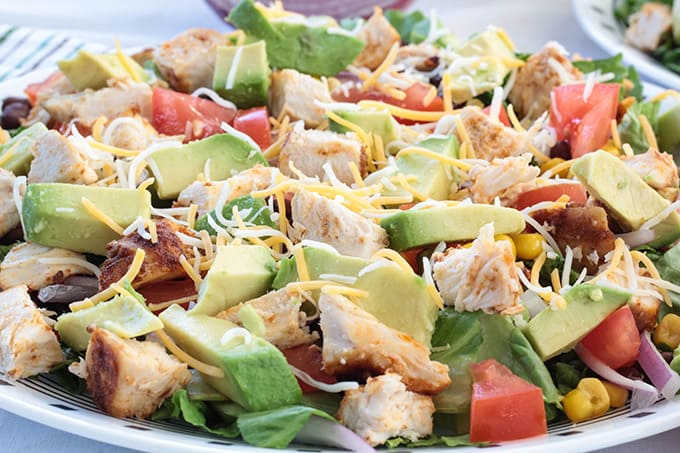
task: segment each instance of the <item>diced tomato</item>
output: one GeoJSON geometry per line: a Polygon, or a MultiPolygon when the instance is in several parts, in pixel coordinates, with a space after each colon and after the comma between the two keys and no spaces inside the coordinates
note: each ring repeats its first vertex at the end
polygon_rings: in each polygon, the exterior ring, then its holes
{"type": "MultiPolygon", "coordinates": [[[[511,123],[507,114],[506,110],[504,106],[501,106],[501,108],[499,112],[499,118],[498,118],[502,124],[503,124],[507,127],[511,127],[511,123]]],[[[491,108],[492,107],[488,106],[482,110],[485,114],[489,115],[490,113],[491,108]]]]}
{"type": "Polygon", "coordinates": [[[400,254],[408,263],[414,271],[419,274],[422,273],[422,265],[421,254],[426,247],[419,247],[411,249],[400,252],[400,254]]]}
{"type": "MultiPolygon", "coordinates": [[[[282,351],[288,362],[292,366],[308,374],[314,379],[321,382],[332,384],[337,382],[334,376],[329,374],[322,370],[323,362],[320,348],[314,345],[304,345],[282,351]]],[[[308,393],[318,391],[318,389],[310,386],[299,380],[298,381],[303,392],[308,393]]]]}
{"type": "Polygon", "coordinates": [[[220,126],[222,122],[232,123],[236,114],[235,110],[218,105],[212,101],[162,88],[154,88],[152,99],[152,125],[158,132],[168,135],[176,135],[185,134],[188,130],[190,135],[186,139],[187,141],[199,139],[223,132],[220,126]],[[191,127],[186,127],[188,122],[191,127]]]}
{"type": "Polygon", "coordinates": [[[246,134],[252,138],[259,146],[263,150],[267,149],[272,144],[271,136],[271,132],[267,107],[259,107],[246,110],[239,110],[236,115],[233,126],[235,129],[246,134]]]}
{"type": "Polygon", "coordinates": [[[493,359],[489,359],[470,366],[473,377],[473,390],[471,402],[470,427],[470,442],[499,442],[526,438],[548,433],[542,392],[540,388],[516,376],[506,367],[493,359]]]}
{"type": "Polygon", "coordinates": [[[581,342],[593,355],[612,368],[617,369],[632,365],[638,357],[640,346],[640,338],[635,319],[629,306],[625,305],[610,315],[586,336],[581,342]]]}
{"type": "MultiPolygon", "coordinates": [[[[147,304],[157,304],[194,295],[197,293],[194,282],[188,278],[181,280],[172,280],[159,282],[150,284],[138,289],[138,292],[145,297],[147,304]]],[[[188,308],[188,303],[182,304],[185,309],[188,308]]],[[[158,313],[161,311],[157,311],[153,313],[158,313]]]]}
{"type": "Polygon", "coordinates": [[[570,145],[572,158],[576,158],[600,148],[605,145],[609,137],[611,120],[616,118],[620,84],[595,84],[590,94],[584,102],[584,96],[585,84],[562,85],[552,89],[553,97],[550,110],[551,124],[556,130],[558,140],[568,139],[570,145]]]}
{"type": "MultiPolygon", "coordinates": [[[[425,105],[424,101],[431,89],[432,85],[421,83],[415,83],[404,91],[406,95],[405,99],[399,100],[376,90],[369,90],[363,91],[359,88],[354,88],[348,89],[346,94],[341,89],[334,93],[334,99],[339,102],[347,102],[356,103],[362,100],[374,100],[379,101],[399,107],[411,110],[422,111],[443,111],[443,101],[441,97],[435,96],[429,104],[425,105]]],[[[414,124],[414,121],[401,118],[396,118],[401,124],[414,124]]]]}
{"type": "Polygon", "coordinates": [[[540,202],[549,201],[555,201],[563,195],[569,196],[570,202],[585,204],[587,200],[587,193],[583,185],[576,183],[559,183],[528,190],[519,194],[515,203],[515,208],[521,210],[527,207],[532,206],[540,202]]]}
{"type": "Polygon", "coordinates": [[[47,79],[43,81],[30,84],[26,87],[24,91],[32,105],[36,105],[35,104],[39,95],[59,83],[65,77],[63,73],[59,71],[52,73],[47,79]]]}

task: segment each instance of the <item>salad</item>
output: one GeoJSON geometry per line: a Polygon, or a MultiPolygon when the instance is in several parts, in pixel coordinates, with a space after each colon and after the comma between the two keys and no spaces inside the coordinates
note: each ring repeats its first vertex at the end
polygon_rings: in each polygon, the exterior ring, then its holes
{"type": "Polygon", "coordinates": [[[78,52],[45,80],[25,87],[26,99],[8,99],[0,132],[0,251],[0,372],[11,380],[51,372],[73,391],[88,392],[100,409],[115,417],[183,421],[204,431],[261,447],[284,448],[293,440],[367,452],[374,447],[481,445],[545,435],[549,423],[566,419],[576,424],[628,405],[635,411],[674,397],[680,389],[680,209],[678,173],[680,94],[670,89],[646,100],[635,69],[622,64],[621,55],[598,61],[573,58],[555,41],[530,54],[519,53],[503,30],[492,26],[464,40],[450,33],[435,14],[375,9],[370,19],[310,17],[244,0],[226,18],[237,30],[227,34],[197,28],[134,55],[78,52]]]}
{"type": "Polygon", "coordinates": [[[614,12],[615,16],[622,25],[626,27],[625,34],[626,43],[638,49],[651,55],[663,65],[676,73],[680,73],[680,3],[676,0],[647,1],[642,0],[626,0],[618,2],[614,12]]]}

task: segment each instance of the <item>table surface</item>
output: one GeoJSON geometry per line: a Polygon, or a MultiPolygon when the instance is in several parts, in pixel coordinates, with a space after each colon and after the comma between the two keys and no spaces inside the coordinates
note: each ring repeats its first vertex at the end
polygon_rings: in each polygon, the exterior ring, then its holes
{"type": "MultiPolygon", "coordinates": [[[[202,0],[117,0],[113,3],[88,0],[26,0],[20,1],[0,0],[0,22],[16,25],[54,29],[73,36],[109,44],[117,37],[123,46],[136,46],[161,42],[188,28],[197,27],[224,29],[225,25],[202,0]]],[[[475,2],[456,0],[441,1],[419,0],[413,6],[427,12],[435,6],[440,16],[460,38],[483,28],[490,23],[503,27],[513,39],[518,49],[525,51],[534,51],[550,40],[559,41],[568,51],[595,58],[606,56],[580,29],[568,0],[541,1],[515,0],[479,0],[475,2]]],[[[122,453],[132,451],[83,438],[32,422],[0,409],[1,451],[21,452],[48,451],[55,453],[122,453]]],[[[656,436],[600,451],[610,453],[631,453],[641,451],[669,452],[678,450],[677,443],[680,439],[680,428],[656,436]]]]}

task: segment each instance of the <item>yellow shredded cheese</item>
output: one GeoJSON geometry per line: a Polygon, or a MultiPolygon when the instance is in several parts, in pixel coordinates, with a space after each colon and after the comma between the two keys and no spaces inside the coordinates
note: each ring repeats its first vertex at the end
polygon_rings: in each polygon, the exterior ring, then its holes
{"type": "Polygon", "coordinates": [[[395,116],[405,119],[422,122],[436,122],[444,116],[450,113],[455,113],[455,110],[450,112],[442,111],[422,111],[407,109],[378,101],[366,100],[362,100],[357,104],[363,108],[375,108],[389,111],[395,116]]]}
{"type": "Polygon", "coordinates": [[[433,86],[431,85],[427,95],[423,98],[423,105],[424,107],[428,107],[430,105],[437,95],[437,89],[433,86]]]}
{"type": "Polygon", "coordinates": [[[138,82],[142,82],[140,77],[133,68],[128,57],[123,53],[119,42],[117,38],[115,40],[116,54],[121,64],[127,73],[129,74],[133,81],[138,82]]]}
{"type": "Polygon", "coordinates": [[[145,223],[145,227],[147,227],[151,236],[151,240],[152,244],[154,244],[158,243],[158,240],[157,227],[155,222],[151,220],[147,220],[145,223]]]}
{"type": "Polygon", "coordinates": [[[119,225],[112,219],[107,215],[100,210],[89,200],[85,197],[81,197],[81,202],[86,211],[93,217],[103,223],[120,236],[124,236],[124,229],[119,225]]]}
{"type": "Polygon", "coordinates": [[[523,128],[514,111],[514,108],[512,104],[508,104],[506,111],[508,116],[508,118],[513,126],[513,128],[519,132],[523,132],[522,133],[526,132],[524,128],[523,128]]]}
{"type": "Polygon", "coordinates": [[[378,83],[378,79],[383,73],[389,69],[396,59],[400,44],[399,42],[395,42],[390,49],[384,60],[372,74],[364,80],[362,88],[365,90],[378,83]]]}
{"type": "Polygon", "coordinates": [[[209,232],[206,230],[202,230],[198,233],[200,238],[203,243],[203,247],[205,251],[207,259],[212,259],[214,254],[213,251],[212,243],[209,232]]]}
{"type": "Polygon", "coordinates": [[[198,205],[193,203],[191,203],[189,207],[189,210],[187,216],[187,220],[188,228],[190,229],[194,229],[196,219],[197,215],[198,205]]]}
{"type": "Polygon", "coordinates": [[[355,181],[356,186],[360,188],[365,187],[365,183],[362,178],[358,168],[355,162],[349,160],[348,165],[349,167],[353,177],[355,181]]]}
{"type": "Polygon", "coordinates": [[[550,168],[545,172],[543,173],[544,175],[549,172],[551,176],[552,175],[557,175],[566,170],[570,170],[572,165],[576,162],[576,159],[573,159],[566,161],[558,164],[550,168]]]}
{"type": "Polygon", "coordinates": [[[152,311],[156,312],[157,311],[163,310],[175,304],[182,304],[197,300],[197,294],[193,294],[195,295],[187,296],[167,301],[158,303],[148,304],[148,308],[152,311]]]}
{"type": "Polygon", "coordinates": [[[551,279],[552,286],[555,293],[559,293],[561,289],[561,285],[559,271],[557,268],[554,268],[550,275],[551,279]]]}
{"type": "Polygon", "coordinates": [[[335,285],[331,285],[327,284],[321,287],[321,292],[325,294],[331,294],[342,295],[352,297],[365,298],[369,295],[368,291],[348,287],[344,286],[335,285]]]}
{"type": "Polygon", "coordinates": [[[397,176],[396,178],[399,184],[407,191],[412,194],[414,198],[420,201],[424,201],[428,199],[428,196],[422,193],[409,183],[406,177],[402,174],[397,176]]]}
{"type": "Polygon", "coordinates": [[[177,346],[177,344],[162,330],[155,331],[159,338],[167,349],[178,359],[203,374],[216,378],[224,378],[224,373],[222,369],[207,364],[191,356],[177,346]]]}
{"type": "Polygon", "coordinates": [[[640,121],[643,132],[648,143],[650,147],[656,150],[660,150],[659,149],[655,134],[648,119],[645,115],[640,114],[638,117],[640,121]]]}
{"type": "Polygon", "coordinates": [[[150,178],[148,178],[140,183],[140,184],[137,188],[137,190],[143,191],[145,190],[152,185],[155,181],[156,180],[152,177],[150,178]]]}
{"type": "Polygon", "coordinates": [[[472,165],[457,159],[446,156],[421,147],[408,147],[399,151],[396,157],[405,156],[405,155],[414,154],[422,155],[424,156],[458,168],[464,171],[468,171],[472,169],[472,165]]]}
{"type": "Polygon", "coordinates": [[[452,113],[453,111],[452,95],[450,85],[451,87],[451,75],[448,71],[443,74],[441,83],[443,96],[444,111],[448,114],[452,113]]]}
{"type": "Polygon", "coordinates": [[[187,259],[184,255],[180,255],[180,264],[186,273],[193,281],[197,289],[199,288],[203,281],[202,277],[196,272],[187,259]]]}
{"type": "Polygon", "coordinates": [[[88,143],[91,147],[107,152],[114,155],[118,157],[130,157],[137,156],[142,150],[129,150],[117,147],[111,145],[107,145],[96,140],[89,140],[88,143]]]}
{"type": "Polygon", "coordinates": [[[589,281],[592,283],[606,277],[616,269],[617,269],[623,256],[624,250],[626,247],[624,240],[618,237],[615,241],[615,246],[611,261],[608,267],[603,271],[592,279],[589,281]]]}
{"type": "Polygon", "coordinates": [[[92,137],[98,142],[103,142],[102,137],[102,132],[104,125],[107,121],[107,118],[104,116],[100,116],[95,122],[92,127],[92,137]]]}
{"type": "Polygon", "coordinates": [[[545,264],[547,256],[545,252],[542,252],[535,260],[532,266],[530,273],[530,282],[534,285],[540,287],[539,277],[543,266],[545,264]]]}
{"type": "Polygon", "coordinates": [[[384,168],[387,164],[387,160],[384,149],[383,141],[381,136],[376,134],[371,134],[371,137],[373,145],[373,159],[376,165],[376,168],[379,169],[384,168]]]}
{"type": "MultiPolygon", "coordinates": [[[[634,249],[631,253],[632,258],[644,265],[647,270],[651,275],[655,279],[662,280],[660,275],[653,262],[643,253],[634,249]]],[[[665,302],[668,306],[672,306],[672,302],[665,287],[657,287],[661,293],[663,297],[665,302]]]]}
{"type": "Polygon", "coordinates": [[[618,129],[616,119],[612,119],[610,123],[611,132],[612,138],[614,145],[617,149],[621,149],[622,148],[622,144],[620,135],[618,129]]]}
{"type": "Polygon", "coordinates": [[[296,246],[298,247],[293,248],[293,257],[294,255],[299,280],[303,282],[310,281],[310,276],[305,257],[303,248],[300,246],[296,246]]]}
{"type": "Polygon", "coordinates": [[[648,101],[650,102],[654,102],[666,99],[668,97],[675,97],[679,99],[680,99],[680,92],[670,89],[669,90],[665,90],[655,96],[648,101]]]}
{"type": "Polygon", "coordinates": [[[474,149],[470,138],[468,134],[464,124],[460,116],[456,116],[454,119],[454,125],[455,123],[457,133],[461,141],[467,146],[466,153],[468,158],[474,158],[474,149]]]}
{"type": "Polygon", "coordinates": [[[405,259],[397,252],[391,249],[383,248],[374,253],[370,260],[376,260],[382,258],[386,259],[393,262],[399,266],[402,270],[408,273],[412,273],[413,271],[411,267],[405,259]]]}

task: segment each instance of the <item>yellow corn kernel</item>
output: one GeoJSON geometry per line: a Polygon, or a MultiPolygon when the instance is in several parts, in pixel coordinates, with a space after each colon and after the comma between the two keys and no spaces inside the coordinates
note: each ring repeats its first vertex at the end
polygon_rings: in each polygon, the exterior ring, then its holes
{"type": "Polygon", "coordinates": [[[655,343],[659,345],[663,344],[671,350],[675,350],[680,344],[680,316],[670,313],[663,317],[656,328],[653,337],[655,343]]]}
{"type": "MultiPolygon", "coordinates": [[[[541,173],[544,173],[554,167],[567,161],[561,158],[552,158],[540,166],[541,173]]],[[[567,173],[570,170],[566,169],[559,172],[557,173],[561,177],[566,177],[567,173]]]]}
{"type": "Polygon", "coordinates": [[[466,243],[462,245],[461,244],[461,248],[471,248],[473,243],[471,242],[467,242],[469,243],[466,243]]]}
{"type": "Polygon", "coordinates": [[[596,378],[584,378],[580,380],[577,388],[568,393],[564,398],[562,402],[566,415],[572,422],[577,423],[602,415],[607,412],[610,406],[610,402],[609,395],[602,381],[596,378]]]}
{"type": "Polygon", "coordinates": [[[610,404],[611,408],[616,408],[623,407],[628,399],[629,394],[628,390],[612,383],[607,381],[602,381],[602,385],[603,384],[609,396],[610,404]]]}
{"type": "Polygon", "coordinates": [[[498,241],[505,240],[509,242],[511,246],[512,251],[513,259],[516,259],[517,255],[517,250],[516,245],[513,239],[513,238],[508,235],[504,234],[501,234],[494,237],[495,241],[498,241]]]}
{"type": "Polygon", "coordinates": [[[516,251],[517,257],[521,260],[533,260],[541,254],[543,250],[542,243],[543,243],[543,239],[541,235],[537,233],[521,233],[513,236],[513,240],[516,247],[516,251]]]}
{"type": "Polygon", "coordinates": [[[617,156],[621,154],[620,150],[616,146],[612,140],[609,140],[601,149],[617,156]]]}

